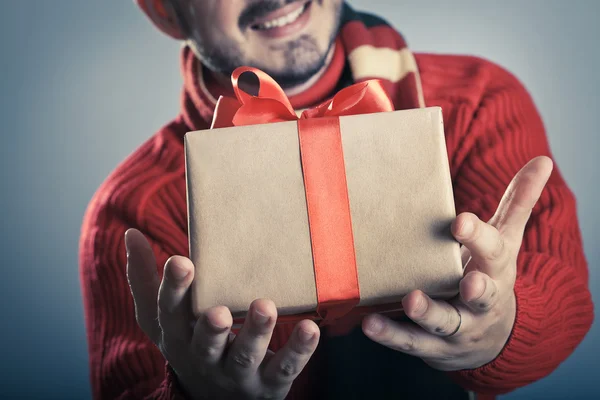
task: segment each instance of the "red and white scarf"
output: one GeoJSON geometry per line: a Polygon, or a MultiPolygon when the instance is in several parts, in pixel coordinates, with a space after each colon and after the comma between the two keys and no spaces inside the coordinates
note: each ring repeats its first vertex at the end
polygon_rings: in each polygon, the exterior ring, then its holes
{"type": "MultiPolygon", "coordinates": [[[[304,92],[290,97],[291,104],[297,109],[314,106],[330,98],[337,90],[354,83],[370,79],[381,79],[385,89],[397,110],[424,107],[423,94],[418,70],[414,55],[408,48],[402,35],[381,18],[365,13],[355,11],[344,3],[340,29],[335,45],[334,55],[327,69],[317,83],[304,92]]],[[[184,79],[184,88],[182,98],[182,119],[189,131],[209,128],[218,96],[230,92],[231,88],[221,88],[203,72],[201,62],[189,47],[185,46],[182,50],[181,57],[182,72],[184,79]]]]}

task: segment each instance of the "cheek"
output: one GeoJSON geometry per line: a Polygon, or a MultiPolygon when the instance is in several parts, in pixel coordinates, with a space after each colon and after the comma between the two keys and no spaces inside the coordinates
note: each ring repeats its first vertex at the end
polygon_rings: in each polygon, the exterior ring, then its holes
{"type": "Polygon", "coordinates": [[[319,40],[323,44],[329,44],[328,42],[333,30],[336,26],[337,19],[341,10],[342,3],[341,0],[325,0],[321,1],[315,0],[317,6],[314,11],[316,11],[315,26],[314,31],[319,40]]]}
{"type": "Polygon", "coordinates": [[[212,0],[208,1],[197,0],[189,3],[189,13],[193,22],[191,27],[193,36],[198,40],[210,45],[213,43],[222,43],[223,41],[240,40],[241,33],[238,26],[238,17],[244,6],[244,2],[239,0],[212,0]]]}

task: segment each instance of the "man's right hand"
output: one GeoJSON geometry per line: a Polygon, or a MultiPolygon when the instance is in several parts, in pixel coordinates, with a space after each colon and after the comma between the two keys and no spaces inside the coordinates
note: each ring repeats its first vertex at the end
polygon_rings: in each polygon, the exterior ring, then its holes
{"type": "Polygon", "coordinates": [[[231,333],[232,316],[228,308],[221,306],[211,308],[196,320],[191,313],[190,286],[194,276],[194,266],[188,258],[177,256],[172,257],[166,262],[162,282],[159,280],[155,258],[149,243],[139,231],[130,228],[125,235],[127,254],[127,275],[134,300],[137,323],[145,333],[158,347],[178,377],[179,383],[188,396],[194,399],[232,398],[239,399],[283,399],[289,391],[293,381],[305,366],[316,348],[319,340],[319,329],[313,321],[305,320],[298,323],[286,345],[275,354],[267,349],[277,317],[275,305],[271,300],[256,300],[251,304],[247,319],[237,336],[231,333]]]}

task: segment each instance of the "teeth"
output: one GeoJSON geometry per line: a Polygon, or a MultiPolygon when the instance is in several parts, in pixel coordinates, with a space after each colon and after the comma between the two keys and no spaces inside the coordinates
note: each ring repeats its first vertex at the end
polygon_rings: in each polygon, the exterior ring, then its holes
{"type": "Polygon", "coordinates": [[[258,25],[258,29],[270,29],[284,26],[292,23],[300,17],[304,11],[305,7],[301,7],[296,10],[284,16],[278,18],[258,25]]]}

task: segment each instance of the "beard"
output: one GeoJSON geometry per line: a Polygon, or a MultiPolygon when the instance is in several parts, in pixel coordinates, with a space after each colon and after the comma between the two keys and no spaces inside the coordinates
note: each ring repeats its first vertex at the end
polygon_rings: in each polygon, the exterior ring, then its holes
{"type": "Polygon", "coordinates": [[[328,53],[335,39],[335,34],[330,39],[328,47],[325,51],[320,51],[315,39],[309,35],[303,35],[295,40],[271,49],[282,52],[285,66],[276,69],[262,62],[247,59],[233,48],[225,49],[214,49],[210,51],[202,50],[195,46],[204,65],[212,71],[228,76],[239,66],[247,65],[260,69],[269,75],[284,88],[297,86],[307,81],[324,67],[327,60],[328,53]]]}
{"type": "Polygon", "coordinates": [[[236,43],[223,43],[218,46],[206,46],[199,37],[190,39],[192,47],[197,56],[208,69],[229,77],[238,66],[250,66],[260,69],[275,79],[282,88],[290,88],[304,83],[324,68],[331,48],[336,39],[341,21],[341,14],[342,6],[335,10],[335,22],[329,35],[326,49],[320,49],[316,38],[308,33],[286,43],[270,46],[269,51],[283,60],[283,64],[279,61],[280,66],[275,67],[267,62],[255,59],[250,55],[244,55],[236,43]]]}

